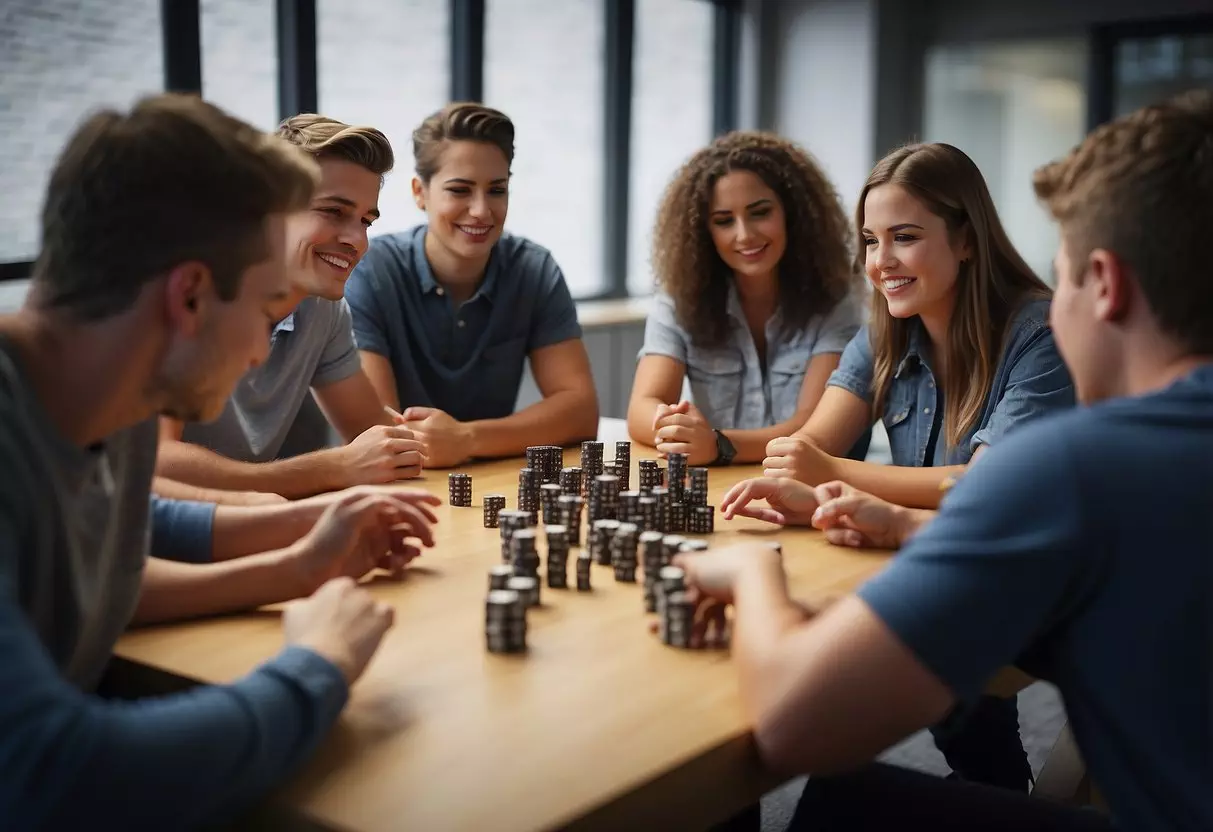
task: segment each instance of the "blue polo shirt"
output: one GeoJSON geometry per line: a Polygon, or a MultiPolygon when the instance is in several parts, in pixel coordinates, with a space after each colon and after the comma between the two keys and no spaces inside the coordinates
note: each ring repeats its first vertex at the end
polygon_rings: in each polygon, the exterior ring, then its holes
{"type": "Polygon", "coordinates": [[[564,278],[550,252],[525,238],[504,234],[493,247],[484,278],[474,295],[457,309],[435,279],[424,252],[425,224],[407,231],[376,237],[346,284],[345,296],[352,312],[357,349],[385,356],[392,365],[401,406],[437,406],[460,421],[500,418],[513,413],[527,357],[537,349],[582,336],[576,310],[564,278]]]}

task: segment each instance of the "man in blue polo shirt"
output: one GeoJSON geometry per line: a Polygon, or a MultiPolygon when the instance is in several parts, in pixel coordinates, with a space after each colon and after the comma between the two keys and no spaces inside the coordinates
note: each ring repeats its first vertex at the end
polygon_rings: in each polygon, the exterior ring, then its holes
{"type": "Polygon", "coordinates": [[[505,114],[476,104],[452,104],[425,120],[413,135],[416,172],[412,189],[418,206],[427,213],[427,224],[402,233],[377,237],[345,287],[363,366],[385,405],[404,411],[401,421],[425,443],[428,467],[452,466],[472,457],[520,455],[528,445],[565,444],[593,437],[597,430],[597,399],[575,309],[565,280],[551,253],[529,240],[501,233],[507,211],[514,128],[505,114]],[[528,359],[543,400],[519,412],[513,413],[524,368],[528,359]]]}
{"type": "MultiPolygon", "coordinates": [[[[1035,189],[1062,229],[1051,324],[1084,407],[1029,425],[985,453],[950,491],[937,515],[910,537],[890,566],[851,596],[812,616],[790,602],[779,555],[761,546],[735,547],[684,559],[690,583],[706,602],[735,604],[733,655],[740,669],[743,700],[765,761],[782,772],[812,773],[793,824],[796,829],[1132,829],[1213,830],[1213,346],[1213,284],[1203,278],[1207,231],[1213,224],[1213,94],[1203,93],[1144,109],[1097,129],[1066,158],[1036,171],[1035,189]],[[1091,776],[1110,808],[1112,818],[970,783],[957,783],[884,766],[822,777],[862,763],[909,733],[935,723],[959,702],[975,699],[1000,667],[1013,663],[1058,686],[1091,776]]],[[[878,540],[882,504],[887,532],[897,514],[886,504],[849,497],[844,524],[878,540]]],[[[790,519],[788,501],[772,494],[771,508],[752,511],[780,523],[790,519]]],[[[840,507],[827,502],[818,511],[835,519],[840,507]]]]}

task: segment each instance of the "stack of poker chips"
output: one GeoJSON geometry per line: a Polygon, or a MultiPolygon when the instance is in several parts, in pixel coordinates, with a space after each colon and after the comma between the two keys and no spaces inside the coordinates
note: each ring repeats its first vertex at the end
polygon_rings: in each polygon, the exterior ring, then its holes
{"type": "Polygon", "coordinates": [[[639,556],[644,575],[643,592],[645,612],[656,612],[656,596],[659,571],[663,565],[664,552],[663,537],[661,533],[653,531],[641,532],[639,539],[639,556]]]}
{"type": "Polygon", "coordinates": [[[672,647],[687,649],[691,647],[691,635],[695,606],[686,592],[676,591],[665,594],[659,625],[659,632],[662,643],[672,647]]]}
{"type": "Polygon", "coordinates": [[[678,533],[685,532],[686,528],[688,512],[688,506],[682,502],[671,502],[669,506],[666,520],[665,531],[673,533],[678,533]]]}
{"type": "Polygon", "coordinates": [[[616,469],[616,474],[620,477],[621,487],[625,491],[630,489],[631,449],[631,441],[617,441],[615,447],[615,456],[614,460],[616,469]]]}
{"type": "Polygon", "coordinates": [[[638,487],[640,492],[647,493],[660,484],[660,469],[656,460],[643,459],[638,461],[638,487]]]}
{"type": "Polygon", "coordinates": [[[498,514],[498,524],[500,531],[502,561],[506,563],[510,562],[511,551],[510,546],[512,536],[516,531],[528,528],[532,525],[532,515],[528,512],[516,510],[501,510],[498,514]]]}
{"type": "Polygon", "coordinates": [[[685,501],[686,476],[687,472],[687,456],[683,453],[671,453],[667,455],[666,486],[669,492],[671,503],[677,504],[685,501]]]}
{"type": "Polygon", "coordinates": [[[669,511],[671,503],[670,493],[668,487],[664,486],[660,486],[652,490],[652,497],[656,502],[656,530],[664,532],[668,531],[669,521],[669,511]]]}
{"type": "Polygon", "coordinates": [[[516,575],[507,580],[507,589],[516,592],[524,605],[528,607],[538,606],[540,602],[538,578],[530,575],[516,575]]]}
{"type": "Polygon", "coordinates": [[[539,510],[539,493],[540,480],[538,470],[528,467],[519,468],[518,487],[518,499],[517,504],[519,509],[537,514],[539,510]]]}
{"type": "Polygon", "coordinates": [[[681,546],[688,541],[686,538],[680,535],[674,534],[668,534],[663,537],[662,556],[661,566],[670,565],[675,555],[681,551],[681,546]]]}
{"type": "MultiPolygon", "coordinates": [[[[645,496],[640,498],[639,505],[640,524],[645,531],[662,531],[659,522],[659,501],[653,496],[645,496]]],[[[657,493],[655,489],[650,493],[657,493]]]]}
{"type": "Polygon", "coordinates": [[[581,465],[583,480],[583,496],[587,496],[594,478],[603,473],[603,443],[594,441],[586,441],[581,444],[581,465]]]}
{"type": "Polygon", "coordinates": [[[580,496],[582,493],[582,469],[579,467],[565,467],[560,471],[559,484],[563,495],[575,495],[580,496]]]}
{"type": "Polygon", "coordinates": [[[547,549],[546,574],[549,588],[567,589],[567,562],[570,548],[567,528],[561,525],[554,524],[546,526],[547,549]]]}
{"type": "Polygon", "coordinates": [[[622,521],[640,524],[640,508],[639,503],[641,496],[640,491],[621,491],[619,495],[617,514],[617,518],[622,521]]]}
{"type": "Polygon", "coordinates": [[[708,469],[703,467],[689,468],[690,482],[684,502],[689,506],[707,506],[708,490],[708,469]]]}
{"type": "Polygon", "coordinates": [[[631,523],[620,523],[611,539],[610,550],[611,561],[614,568],[616,581],[626,583],[636,583],[637,555],[638,536],[640,532],[639,527],[631,523]]]}
{"type": "Polygon", "coordinates": [[[494,494],[484,495],[483,502],[484,528],[497,528],[498,526],[500,512],[505,509],[506,499],[504,495],[494,494]]]}
{"type": "Polygon", "coordinates": [[[604,474],[595,477],[591,485],[591,491],[589,497],[589,517],[590,523],[600,519],[616,519],[618,513],[619,491],[619,481],[617,476],[604,474]]]}
{"type": "Polygon", "coordinates": [[[604,463],[602,473],[603,475],[612,476],[618,478],[618,475],[615,463],[611,462],[612,463],[604,463]]]}
{"type": "Polygon", "coordinates": [[[560,470],[563,463],[563,450],[558,446],[531,446],[525,450],[527,466],[537,471],[541,484],[558,483],[560,470]]]}
{"type": "Polygon", "coordinates": [[[565,526],[568,531],[570,545],[578,547],[581,543],[581,524],[584,501],[580,495],[570,494],[564,494],[557,500],[561,510],[561,525],[565,526]]]}
{"type": "Polygon", "coordinates": [[[664,616],[665,600],[672,593],[685,591],[686,587],[685,578],[685,572],[680,566],[666,565],[659,570],[656,588],[656,606],[658,614],[664,616]]]}
{"type": "Polygon", "coordinates": [[[470,507],[472,503],[472,480],[470,474],[453,472],[448,475],[449,495],[450,506],[470,507]]]}
{"type": "Polygon", "coordinates": [[[611,519],[600,519],[593,522],[590,535],[589,546],[590,553],[595,563],[607,566],[611,565],[611,541],[616,531],[620,525],[619,521],[611,519]]]}
{"type": "Polygon", "coordinates": [[[540,561],[536,545],[537,537],[535,529],[530,528],[516,530],[511,537],[509,562],[513,569],[515,575],[534,577],[538,576],[540,561]]]}
{"type": "Polygon", "coordinates": [[[687,519],[687,531],[697,534],[711,534],[714,530],[714,519],[715,507],[706,505],[695,505],[690,507],[687,519]]]}
{"type": "Polygon", "coordinates": [[[513,568],[508,565],[502,564],[491,567],[489,571],[489,591],[506,589],[508,579],[514,575],[513,568]]]}
{"type": "Polygon", "coordinates": [[[577,590],[582,592],[591,591],[592,587],[591,577],[592,571],[592,561],[590,552],[586,550],[582,550],[578,556],[576,566],[576,586],[577,590]]]}
{"type": "Polygon", "coordinates": [[[678,551],[681,553],[691,553],[709,550],[709,546],[708,542],[703,540],[688,539],[679,544],[678,551]]]}
{"type": "Polygon", "coordinates": [[[561,487],[555,483],[546,483],[540,486],[540,501],[544,525],[561,523],[559,499],[561,495],[561,487]]]}
{"type": "Polygon", "coordinates": [[[518,592],[505,589],[493,589],[488,594],[486,604],[486,646],[489,651],[495,653],[520,653],[526,651],[526,606],[518,592]]]}

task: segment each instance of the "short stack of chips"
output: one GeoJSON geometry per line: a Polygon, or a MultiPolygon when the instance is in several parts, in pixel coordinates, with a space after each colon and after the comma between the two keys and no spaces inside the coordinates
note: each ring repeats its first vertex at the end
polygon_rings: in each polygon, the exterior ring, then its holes
{"type": "Polygon", "coordinates": [[[510,540],[510,557],[509,562],[513,569],[515,575],[522,575],[532,577],[537,577],[539,572],[540,560],[537,549],[537,536],[534,528],[526,528],[514,531],[510,540]]]}
{"type": "MultiPolygon", "coordinates": [[[[659,504],[657,499],[652,496],[645,496],[640,498],[639,503],[639,508],[640,524],[645,531],[661,531],[658,521],[659,511],[659,504]]],[[[656,488],[654,490],[651,494],[656,492],[656,488]]]]}
{"type": "Polygon", "coordinates": [[[450,505],[461,507],[470,507],[472,503],[472,480],[470,474],[454,472],[448,475],[449,497],[450,505]]]}
{"type": "Polygon", "coordinates": [[[516,575],[507,581],[507,589],[516,592],[526,607],[538,606],[540,602],[539,593],[539,582],[537,577],[526,575],[516,575]]]}
{"type": "Polygon", "coordinates": [[[540,484],[558,483],[560,471],[562,464],[563,450],[558,446],[531,446],[525,450],[527,466],[537,471],[540,484]]]}
{"type": "Polygon", "coordinates": [[[711,534],[714,530],[714,519],[715,507],[707,505],[690,506],[687,521],[687,531],[697,534],[711,534]]]}
{"type": "Polygon", "coordinates": [[[671,502],[669,506],[666,521],[665,530],[670,533],[680,533],[686,531],[688,511],[688,506],[682,502],[671,502]]]}
{"type": "Polygon", "coordinates": [[[539,502],[540,494],[539,489],[540,483],[538,470],[528,467],[519,469],[517,506],[519,510],[527,511],[537,514],[539,510],[539,502]]]}
{"type": "Polygon", "coordinates": [[[675,534],[668,534],[663,537],[662,554],[662,566],[670,565],[675,555],[682,551],[681,546],[688,541],[685,537],[675,534]]]}
{"type": "Polygon", "coordinates": [[[641,496],[640,492],[636,491],[621,491],[619,495],[617,518],[625,522],[640,523],[640,508],[639,503],[641,496]]]}
{"type": "Polygon", "coordinates": [[[502,562],[510,563],[511,552],[510,542],[514,532],[532,526],[530,513],[517,510],[501,510],[498,514],[498,524],[500,531],[502,562]]]}
{"type": "Polygon", "coordinates": [[[593,522],[600,519],[617,519],[619,499],[619,481],[617,476],[603,474],[595,477],[591,485],[591,490],[589,500],[589,520],[593,522]]]}
{"type": "Polygon", "coordinates": [[[660,620],[659,630],[662,643],[672,647],[687,649],[691,647],[691,636],[695,605],[685,591],[667,592],[660,620]]]}
{"type": "Polygon", "coordinates": [[[563,589],[567,588],[567,562],[570,548],[568,531],[566,527],[556,524],[546,525],[547,550],[546,573],[549,588],[563,589]]]}
{"type": "Polygon", "coordinates": [[[540,486],[540,501],[544,525],[561,523],[559,499],[561,495],[561,487],[556,483],[546,483],[540,486]]]}
{"type": "Polygon", "coordinates": [[[513,577],[514,573],[513,568],[508,565],[502,564],[491,567],[489,571],[489,590],[505,590],[509,577],[513,577]]]}
{"type": "Polygon", "coordinates": [[[656,504],[656,513],[654,530],[660,531],[664,533],[669,530],[669,514],[671,503],[671,498],[669,489],[665,486],[660,486],[653,489],[651,495],[656,504]]]}
{"type": "Polygon", "coordinates": [[[710,548],[708,542],[703,540],[687,539],[682,542],[678,547],[678,551],[682,553],[706,551],[710,548]]]}
{"type": "MultiPolygon", "coordinates": [[[[684,501],[688,506],[707,506],[708,492],[708,469],[703,467],[689,468],[690,481],[684,501]]],[[[688,511],[688,523],[691,515],[688,511]]]]}
{"type": "Polygon", "coordinates": [[[563,495],[582,495],[582,469],[579,467],[566,467],[561,470],[560,475],[559,484],[563,495]]]}
{"type": "Polygon", "coordinates": [[[664,617],[665,611],[665,601],[670,593],[686,591],[685,572],[680,566],[666,565],[659,570],[656,588],[656,610],[658,614],[664,617]]]}
{"type": "Polygon", "coordinates": [[[643,569],[644,577],[643,592],[645,611],[651,613],[656,611],[657,584],[659,576],[659,571],[663,565],[664,552],[663,537],[661,533],[653,531],[641,532],[639,539],[639,556],[643,569]]]}
{"type": "Polygon", "coordinates": [[[571,546],[581,546],[582,513],[584,502],[583,498],[577,494],[564,494],[557,500],[561,508],[561,525],[566,526],[571,546]]]}
{"type": "Polygon", "coordinates": [[[526,606],[518,592],[505,589],[493,589],[488,594],[486,604],[486,646],[491,653],[520,653],[526,651],[526,606]]]}
{"type": "Polygon", "coordinates": [[[582,550],[578,556],[576,566],[576,584],[577,590],[582,592],[591,591],[592,587],[591,574],[592,576],[592,559],[589,550],[582,550]]]}
{"type": "Polygon", "coordinates": [[[656,460],[639,460],[637,464],[638,466],[638,488],[640,492],[647,493],[660,484],[660,469],[656,460]]]}
{"type": "Polygon", "coordinates": [[[616,581],[626,583],[636,583],[638,536],[640,532],[639,527],[631,523],[621,523],[615,531],[611,539],[610,550],[611,560],[614,570],[616,581]]]}
{"type": "Polygon", "coordinates": [[[631,449],[631,441],[617,441],[615,447],[615,456],[614,460],[616,468],[616,475],[619,476],[622,490],[626,491],[630,489],[631,449]]]}
{"type": "Polygon", "coordinates": [[[583,483],[583,496],[588,496],[594,479],[603,473],[603,443],[594,441],[586,441],[581,444],[581,464],[583,483]]]}
{"type": "Polygon", "coordinates": [[[591,529],[589,550],[594,562],[600,565],[611,566],[611,541],[620,524],[618,520],[608,519],[600,519],[593,522],[591,529]]]}
{"type": "Polygon", "coordinates": [[[687,473],[687,454],[675,452],[667,455],[666,487],[668,488],[671,505],[685,502],[686,477],[687,473]]]}
{"type": "Polygon", "coordinates": [[[499,513],[506,508],[506,496],[497,494],[484,495],[483,502],[484,528],[497,528],[499,521],[499,513]]]}

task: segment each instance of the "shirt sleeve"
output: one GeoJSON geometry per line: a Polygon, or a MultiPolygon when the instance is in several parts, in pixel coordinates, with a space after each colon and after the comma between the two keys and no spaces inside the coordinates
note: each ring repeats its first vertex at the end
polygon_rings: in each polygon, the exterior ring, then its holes
{"type": "Polygon", "coordinates": [[[372,244],[347,281],[344,296],[351,313],[353,331],[357,349],[375,353],[390,358],[389,338],[387,332],[387,323],[383,310],[383,298],[376,298],[376,275],[389,270],[391,266],[378,245],[372,244]]]}
{"type": "Polygon", "coordinates": [[[842,354],[838,368],[832,373],[827,382],[827,386],[835,386],[847,390],[870,404],[873,402],[872,389],[873,368],[874,364],[869,340],[868,327],[864,324],[846,346],[842,354]]]}
{"type": "Polygon", "coordinates": [[[858,595],[932,672],[962,700],[974,700],[999,669],[1015,662],[1037,636],[1063,615],[1063,605],[1083,603],[1083,581],[1099,571],[1083,563],[1084,552],[1099,550],[1099,542],[1083,538],[1082,509],[1074,466],[1063,442],[1043,430],[1027,430],[988,450],[949,492],[937,517],[909,541],[886,569],[860,588],[858,595]],[[1041,488],[1048,483],[1049,511],[1041,512],[1041,488]]]}
{"type": "Polygon", "coordinates": [[[114,702],[83,693],[63,679],[21,610],[5,565],[16,563],[10,528],[2,529],[0,543],[0,691],[0,805],[7,829],[89,829],[103,817],[106,826],[125,829],[192,828],[227,818],[281,780],[307,758],[335,722],[349,695],[341,671],[316,653],[293,646],[232,685],[201,687],[173,696],[114,702]]]}
{"type": "Polygon", "coordinates": [[[164,559],[195,563],[211,563],[213,550],[212,541],[213,523],[216,507],[213,503],[176,500],[159,497],[153,494],[151,498],[151,553],[164,559]]]}
{"type": "Polygon", "coordinates": [[[582,331],[578,321],[576,308],[562,272],[551,255],[547,253],[541,265],[540,296],[537,301],[536,310],[526,348],[528,353],[546,346],[581,337],[582,331]]]}
{"type": "Polygon", "coordinates": [[[827,314],[822,322],[818,336],[812,348],[812,355],[842,353],[859,330],[863,315],[861,298],[855,293],[850,293],[836,304],[834,308],[827,314]]]}
{"type": "Polygon", "coordinates": [[[1051,328],[1042,325],[1017,353],[1001,398],[986,424],[971,438],[970,451],[975,452],[982,445],[992,445],[1003,439],[1007,433],[1046,414],[1072,408],[1076,402],[1071,378],[1057,350],[1051,328]]]}
{"type": "Polygon", "coordinates": [[[638,355],[638,359],[647,355],[660,355],[669,357],[684,364],[688,364],[688,339],[685,331],[677,322],[672,299],[665,295],[657,295],[646,321],[643,345],[638,355]]]}
{"type": "Polygon", "coordinates": [[[355,344],[350,308],[344,298],[336,302],[332,313],[329,337],[312,378],[312,387],[323,387],[350,377],[360,370],[361,365],[355,344]]]}

